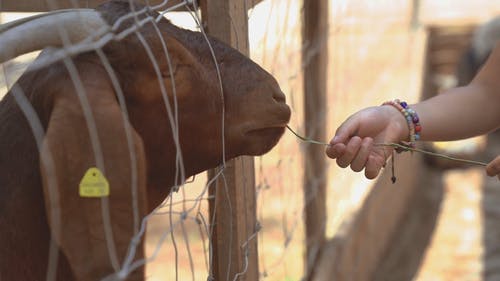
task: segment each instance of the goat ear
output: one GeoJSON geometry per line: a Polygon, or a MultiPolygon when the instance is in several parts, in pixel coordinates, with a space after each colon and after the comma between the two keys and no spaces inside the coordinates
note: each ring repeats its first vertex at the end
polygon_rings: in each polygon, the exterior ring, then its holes
{"type": "MultiPolygon", "coordinates": [[[[146,213],[146,175],[145,154],[141,138],[125,119],[117,102],[110,82],[105,78],[108,74],[97,65],[84,68],[78,67],[83,87],[94,121],[89,124],[70,77],[63,77],[55,81],[69,81],[58,83],[54,96],[54,102],[41,151],[40,160],[46,209],[53,238],[68,260],[77,280],[98,280],[117,271],[124,260],[131,239],[138,231],[140,220],[146,213]],[[94,189],[105,184],[104,177],[109,185],[109,195],[101,189],[94,189]],[[127,141],[127,128],[130,132],[132,144],[127,141]],[[82,181],[87,172],[87,179],[82,181]],[[88,174],[89,169],[94,172],[88,174]],[[101,172],[104,178],[100,177],[101,172]]],[[[142,258],[141,242],[134,258],[142,258]]],[[[142,275],[141,269],[133,274],[142,275]]]]}

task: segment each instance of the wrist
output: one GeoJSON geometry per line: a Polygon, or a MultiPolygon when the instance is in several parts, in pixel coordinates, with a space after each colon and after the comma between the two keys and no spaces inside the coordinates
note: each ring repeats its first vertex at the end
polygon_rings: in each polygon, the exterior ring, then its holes
{"type": "Polygon", "coordinates": [[[390,122],[389,121],[391,128],[390,128],[394,133],[394,135],[398,138],[393,142],[410,141],[409,136],[410,132],[407,123],[406,119],[402,113],[396,108],[390,105],[382,105],[383,108],[385,108],[387,113],[388,113],[390,122]]]}
{"type": "Polygon", "coordinates": [[[419,117],[416,111],[409,106],[406,102],[397,99],[393,101],[386,102],[382,105],[386,105],[390,106],[399,112],[400,118],[397,119],[397,123],[399,128],[398,132],[406,132],[406,134],[402,136],[399,133],[399,137],[406,142],[404,144],[414,148],[416,142],[420,139],[421,126],[419,117]],[[406,130],[402,129],[401,127],[405,128],[405,125],[401,126],[401,123],[406,123],[406,130]],[[404,120],[404,122],[401,121],[404,120]]]}

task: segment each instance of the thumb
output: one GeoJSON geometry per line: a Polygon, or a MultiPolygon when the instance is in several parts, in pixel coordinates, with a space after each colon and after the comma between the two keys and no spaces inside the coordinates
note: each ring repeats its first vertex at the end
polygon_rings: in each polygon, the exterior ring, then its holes
{"type": "Polygon", "coordinates": [[[336,131],[335,135],[330,142],[330,145],[333,146],[340,143],[347,144],[348,141],[351,137],[356,135],[358,131],[360,126],[360,122],[357,120],[359,119],[352,116],[345,121],[339,127],[336,131]]]}

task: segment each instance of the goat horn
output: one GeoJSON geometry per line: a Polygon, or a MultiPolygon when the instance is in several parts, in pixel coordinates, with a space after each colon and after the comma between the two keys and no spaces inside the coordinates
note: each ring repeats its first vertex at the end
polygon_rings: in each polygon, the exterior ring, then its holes
{"type": "Polygon", "coordinates": [[[42,49],[49,46],[62,46],[64,42],[61,31],[64,30],[67,35],[68,43],[75,43],[83,40],[103,27],[109,26],[101,17],[99,13],[91,9],[72,9],[70,10],[61,10],[42,15],[38,15],[8,23],[0,26],[0,63],[4,62],[23,54],[42,49]]]}

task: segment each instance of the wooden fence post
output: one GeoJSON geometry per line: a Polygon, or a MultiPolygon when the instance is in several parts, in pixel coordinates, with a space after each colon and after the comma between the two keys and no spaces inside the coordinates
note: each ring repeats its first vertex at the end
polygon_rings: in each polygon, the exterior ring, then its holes
{"type": "Polygon", "coordinates": [[[412,6],[411,23],[410,23],[412,28],[415,30],[417,29],[420,23],[420,12],[421,0],[412,0],[412,6]]]}
{"type": "MultiPolygon", "coordinates": [[[[51,11],[54,9],[68,9],[75,8],[74,3],[77,7],[84,8],[94,8],[99,5],[107,1],[107,0],[57,0],[50,1],[42,0],[25,0],[21,1],[13,0],[0,0],[0,12],[44,12],[51,11]]],[[[135,0],[136,2],[144,4],[153,5],[158,5],[165,2],[162,0],[135,0]]],[[[165,4],[165,8],[174,6],[182,2],[179,0],[170,0],[165,4]]],[[[184,10],[184,7],[180,7],[181,10],[184,10]]]]}
{"type": "MultiPolygon", "coordinates": [[[[259,279],[257,244],[256,198],[254,164],[253,157],[240,157],[227,162],[224,174],[224,179],[219,178],[210,188],[210,195],[214,196],[216,200],[211,200],[209,206],[211,219],[215,216],[211,241],[213,254],[211,268],[213,280],[233,280],[238,276],[237,280],[254,281],[259,279]]],[[[200,2],[202,11],[203,23],[209,34],[227,43],[236,48],[245,55],[249,55],[248,32],[248,21],[246,0],[206,0],[200,2]]],[[[209,171],[209,180],[215,175],[215,171],[209,171]]]]}
{"type": "MultiPolygon", "coordinates": [[[[326,117],[327,107],[326,102],[328,47],[328,0],[303,0],[303,44],[302,57],[304,68],[304,94],[305,128],[306,136],[317,140],[326,140],[326,117]]],[[[314,265],[320,254],[322,247],[325,243],[326,211],[326,167],[324,147],[316,145],[306,145],[304,152],[304,164],[305,168],[304,183],[306,242],[306,277],[313,275],[314,265]]]]}

